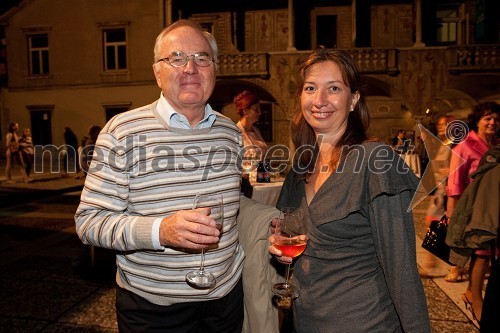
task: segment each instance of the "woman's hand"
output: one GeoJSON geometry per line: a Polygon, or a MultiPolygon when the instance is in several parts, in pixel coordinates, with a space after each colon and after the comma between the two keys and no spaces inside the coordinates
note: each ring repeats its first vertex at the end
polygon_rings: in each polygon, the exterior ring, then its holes
{"type": "MultiPolygon", "coordinates": [[[[268,249],[269,252],[274,255],[279,262],[284,264],[288,264],[292,263],[293,259],[293,258],[286,256],[283,255],[281,250],[274,246],[274,244],[276,241],[276,237],[272,234],[268,239],[271,244],[268,249]]],[[[308,236],[304,235],[297,236],[302,240],[308,241],[308,236]]]]}

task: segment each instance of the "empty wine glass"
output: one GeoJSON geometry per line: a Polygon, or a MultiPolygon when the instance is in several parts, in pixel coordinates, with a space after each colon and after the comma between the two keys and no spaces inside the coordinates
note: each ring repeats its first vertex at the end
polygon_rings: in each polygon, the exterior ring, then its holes
{"type": "MultiPolygon", "coordinates": [[[[304,215],[300,208],[287,207],[281,209],[280,216],[275,228],[275,242],[273,245],[281,251],[282,251],[283,256],[294,258],[300,256],[304,251],[306,247],[307,241],[305,228],[303,224],[304,215]]],[[[299,288],[296,286],[290,283],[290,273],[291,263],[287,265],[284,283],[278,283],[273,286],[272,290],[275,295],[285,298],[289,298],[293,299],[299,297],[299,288]]]]}
{"type": "MultiPolygon", "coordinates": [[[[203,208],[210,208],[210,212],[209,216],[216,221],[216,228],[222,232],[223,214],[223,199],[221,194],[197,194],[194,200],[192,209],[203,208]]],[[[200,268],[197,270],[189,272],[186,276],[186,281],[190,284],[199,288],[211,288],[215,286],[216,280],[215,276],[209,272],[205,271],[204,263],[205,259],[205,250],[202,248],[201,255],[201,259],[200,268]]]]}

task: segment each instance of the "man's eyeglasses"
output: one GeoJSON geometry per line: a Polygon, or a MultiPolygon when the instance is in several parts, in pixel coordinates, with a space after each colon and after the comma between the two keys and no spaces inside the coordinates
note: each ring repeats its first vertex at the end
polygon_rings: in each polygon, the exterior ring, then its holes
{"type": "Polygon", "coordinates": [[[157,62],[163,61],[169,64],[174,67],[182,67],[186,65],[191,57],[192,57],[195,64],[200,67],[206,67],[212,64],[214,60],[209,54],[205,52],[201,52],[191,55],[187,55],[183,52],[172,52],[169,56],[158,60],[157,62]]]}

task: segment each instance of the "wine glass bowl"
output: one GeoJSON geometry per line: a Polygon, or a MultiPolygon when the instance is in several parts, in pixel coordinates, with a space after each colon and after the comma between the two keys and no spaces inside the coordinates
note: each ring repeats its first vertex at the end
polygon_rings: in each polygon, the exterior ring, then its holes
{"type": "MultiPolygon", "coordinates": [[[[215,220],[217,229],[222,232],[223,220],[223,199],[221,194],[197,194],[194,201],[192,210],[199,208],[210,208],[209,216],[215,220]]],[[[200,269],[187,273],[186,278],[187,283],[194,287],[201,288],[211,288],[215,286],[216,282],[215,276],[211,273],[205,270],[205,250],[202,248],[201,255],[200,269]]]]}
{"type": "MultiPolygon", "coordinates": [[[[281,251],[283,256],[295,258],[301,255],[305,250],[307,243],[306,233],[303,221],[304,216],[302,210],[299,208],[286,207],[281,209],[280,216],[274,232],[275,240],[274,246],[281,251]]],[[[272,290],[275,295],[285,298],[289,298],[293,299],[299,297],[299,288],[296,286],[290,283],[290,270],[291,264],[288,264],[285,276],[285,282],[274,284],[272,290]]]]}
{"type": "Polygon", "coordinates": [[[305,240],[298,238],[301,236],[295,236],[297,237],[287,238],[283,237],[279,239],[277,239],[274,245],[277,248],[281,251],[283,255],[289,257],[293,258],[297,257],[301,255],[305,249],[306,245],[307,244],[305,240]]]}

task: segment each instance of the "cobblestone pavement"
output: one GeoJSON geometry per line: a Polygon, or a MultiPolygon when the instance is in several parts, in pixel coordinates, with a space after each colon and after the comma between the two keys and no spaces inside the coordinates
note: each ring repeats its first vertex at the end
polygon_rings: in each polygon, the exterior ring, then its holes
{"type": "MultiPolygon", "coordinates": [[[[115,269],[112,251],[96,249],[92,261],[90,248],[81,243],[75,233],[73,215],[78,203],[80,191],[74,191],[83,184],[83,180],[70,177],[62,178],[58,175],[39,175],[34,183],[0,184],[0,282],[0,332],[117,332],[114,304],[114,279],[115,269]],[[37,199],[29,204],[23,203],[23,198],[37,199]]],[[[444,282],[442,276],[449,270],[446,264],[439,262],[435,269],[435,277],[422,279],[429,307],[432,328],[432,332],[478,332],[477,328],[461,302],[460,296],[465,290],[467,281],[453,284],[444,282]]],[[[419,245],[425,232],[423,221],[426,201],[414,210],[418,264],[422,265],[428,255],[419,245]]]]}

